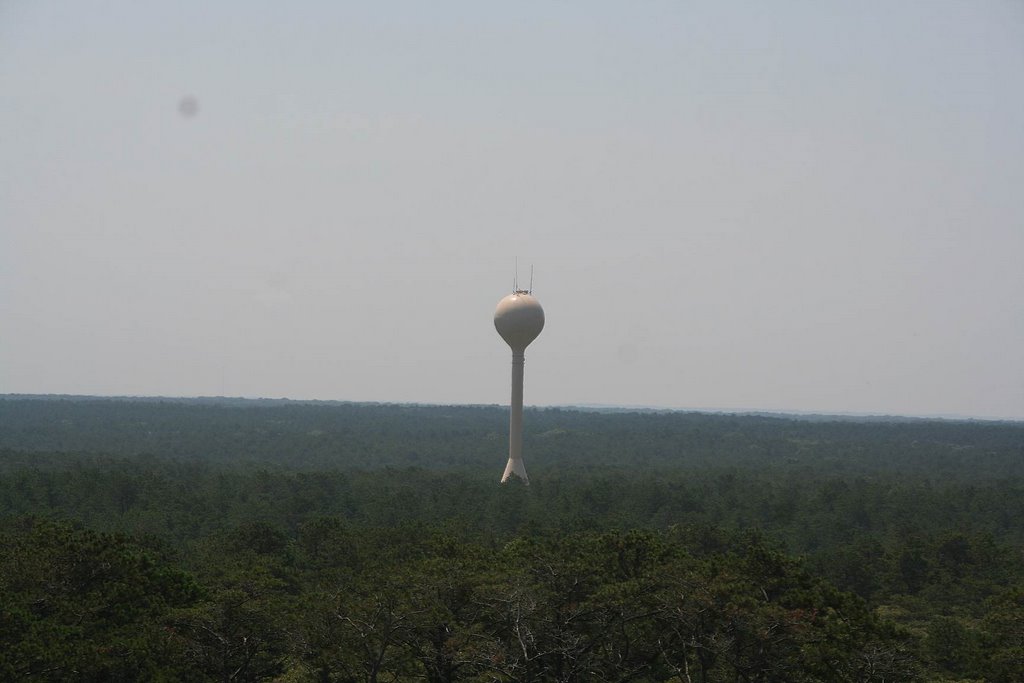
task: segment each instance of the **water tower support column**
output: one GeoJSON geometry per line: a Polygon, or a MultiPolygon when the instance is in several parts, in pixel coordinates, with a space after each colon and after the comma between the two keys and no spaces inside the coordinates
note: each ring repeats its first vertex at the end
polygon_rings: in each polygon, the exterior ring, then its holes
{"type": "Polygon", "coordinates": [[[523,350],[513,351],[512,359],[512,383],[510,407],[509,446],[509,460],[501,480],[504,484],[513,473],[524,481],[528,483],[528,479],[522,457],[523,389],[525,356],[523,350]]]}

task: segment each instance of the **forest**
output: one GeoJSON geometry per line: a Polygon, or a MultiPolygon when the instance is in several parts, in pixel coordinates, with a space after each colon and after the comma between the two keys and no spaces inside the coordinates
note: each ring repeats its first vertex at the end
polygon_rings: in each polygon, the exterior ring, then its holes
{"type": "Polygon", "coordinates": [[[438,406],[225,399],[119,399],[0,395],[0,679],[67,681],[743,681],[1024,681],[1024,423],[1012,422],[550,409],[527,409],[523,447],[531,484],[497,484],[507,457],[507,410],[494,406],[438,406]]]}

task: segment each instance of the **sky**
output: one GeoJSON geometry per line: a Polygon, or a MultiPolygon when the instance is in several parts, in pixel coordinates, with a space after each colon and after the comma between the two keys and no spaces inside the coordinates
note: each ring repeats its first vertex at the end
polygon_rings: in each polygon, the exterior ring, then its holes
{"type": "Polygon", "coordinates": [[[1016,0],[701,2],[262,2],[1,0],[0,5],[0,393],[276,397],[394,402],[507,404],[511,354],[492,327],[494,305],[534,268],[534,293],[546,309],[547,327],[527,351],[525,398],[527,405],[613,405],[1024,419],[1024,4],[1016,0]]]}

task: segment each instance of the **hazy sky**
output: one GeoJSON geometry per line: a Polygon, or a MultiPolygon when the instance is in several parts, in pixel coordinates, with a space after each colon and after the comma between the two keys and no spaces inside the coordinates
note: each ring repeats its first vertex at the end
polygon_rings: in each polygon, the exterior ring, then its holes
{"type": "Polygon", "coordinates": [[[539,405],[587,403],[1024,418],[1024,3],[1017,0],[841,2],[240,2],[62,2],[0,1],[0,393],[227,395],[440,403],[507,403],[510,353],[492,327],[494,304],[512,288],[514,257],[519,257],[521,283],[535,263],[535,293],[547,311],[547,328],[527,352],[526,403],[539,405]]]}

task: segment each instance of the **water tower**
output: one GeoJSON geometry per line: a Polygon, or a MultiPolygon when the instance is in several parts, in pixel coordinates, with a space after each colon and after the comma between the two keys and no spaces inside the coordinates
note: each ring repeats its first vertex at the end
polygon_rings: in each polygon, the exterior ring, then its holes
{"type": "Polygon", "coordinates": [[[543,309],[530,290],[514,289],[513,293],[505,297],[498,303],[494,316],[495,329],[512,349],[512,384],[510,414],[509,445],[509,459],[501,480],[503,484],[514,474],[528,484],[528,478],[522,458],[523,381],[524,377],[525,348],[539,335],[544,326],[545,319],[543,309]]]}

